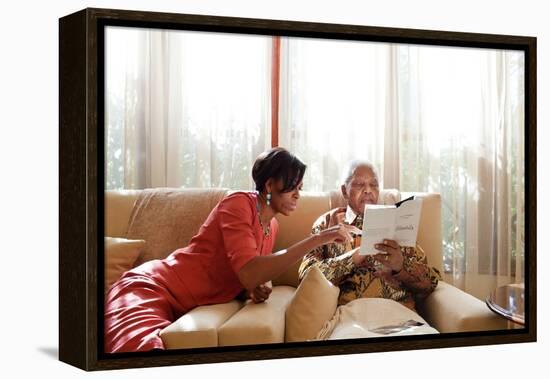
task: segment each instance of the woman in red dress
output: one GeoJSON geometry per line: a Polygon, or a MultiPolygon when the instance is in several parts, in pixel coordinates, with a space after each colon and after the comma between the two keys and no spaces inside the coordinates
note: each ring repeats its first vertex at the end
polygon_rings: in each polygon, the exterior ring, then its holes
{"type": "Polygon", "coordinates": [[[149,261],[125,273],[107,292],[105,307],[105,353],[146,351],[165,348],[159,335],[160,331],[194,307],[231,301],[245,289],[254,302],[262,302],[268,298],[271,290],[265,283],[277,277],[306,254],[318,246],[333,242],[343,243],[350,240],[353,227],[348,225],[338,225],[325,230],[317,235],[312,235],[284,250],[271,254],[279,227],[274,216],[278,213],[287,216],[296,209],[306,167],[298,158],[283,148],[275,148],[261,154],[255,161],[252,172],[257,192],[239,192],[231,194],[218,203],[187,247],[176,250],[165,259],[149,261]]]}

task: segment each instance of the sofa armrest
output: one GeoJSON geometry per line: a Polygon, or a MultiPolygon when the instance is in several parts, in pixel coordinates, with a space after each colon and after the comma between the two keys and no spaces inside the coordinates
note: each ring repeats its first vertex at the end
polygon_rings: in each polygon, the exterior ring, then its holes
{"type": "Polygon", "coordinates": [[[419,312],[424,319],[441,333],[465,332],[508,329],[508,325],[507,320],[495,314],[488,308],[484,302],[465,292],[443,281],[439,281],[438,285],[432,294],[429,295],[418,307],[419,312]]]}

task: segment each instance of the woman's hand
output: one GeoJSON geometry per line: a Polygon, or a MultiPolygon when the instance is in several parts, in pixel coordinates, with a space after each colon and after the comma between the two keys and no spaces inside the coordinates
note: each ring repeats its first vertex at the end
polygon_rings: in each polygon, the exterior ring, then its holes
{"type": "Polygon", "coordinates": [[[335,243],[344,244],[349,242],[353,239],[352,234],[359,234],[361,231],[356,227],[352,225],[344,224],[339,224],[328,228],[322,231],[318,234],[320,241],[320,245],[322,245],[334,242],[335,243]]]}
{"type": "Polygon", "coordinates": [[[251,292],[249,294],[250,299],[255,303],[259,303],[263,302],[268,299],[272,291],[271,287],[266,284],[262,284],[258,286],[251,292]]]}
{"type": "Polygon", "coordinates": [[[373,258],[380,263],[394,274],[400,272],[403,268],[403,256],[401,252],[399,244],[393,240],[384,240],[382,244],[376,244],[375,247],[378,251],[379,250],[386,252],[374,255],[373,258]]]}

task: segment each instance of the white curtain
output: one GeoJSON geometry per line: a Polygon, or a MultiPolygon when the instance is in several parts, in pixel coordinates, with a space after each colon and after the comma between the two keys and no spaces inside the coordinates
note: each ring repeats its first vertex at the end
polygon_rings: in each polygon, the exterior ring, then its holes
{"type": "Polygon", "coordinates": [[[271,108],[270,92],[271,38],[259,36],[238,36],[224,34],[110,27],[106,31],[106,144],[108,148],[106,159],[106,188],[191,187],[227,187],[235,189],[252,189],[251,166],[256,156],[270,146],[271,108]]]}
{"type": "Polygon", "coordinates": [[[385,188],[398,188],[404,191],[425,191],[441,193],[446,280],[482,298],[487,295],[487,289],[506,283],[523,281],[523,232],[524,228],[523,153],[523,53],[510,51],[318,40],[289,38],[282,41],[281,109],[280,141],[308,162],[308,174],[305,180],[305,189],[324,191],[339,188],[340,171],[346,161],[355,158],[370,159],[379,169],[379,176],[385,188]]]}
{"type": "Polygon", "coordinates": [[[446,279],[469,292],[484,298],[489,288],[512,282],[522,282],[524,269],[524,155],[523,52],[455,48],[400,46],[399,56],[404,60],[398,75],[404,89],[400,96],[400,135],[403,142],[412,137],[414,141],[401,150],[402,188],[409,190],[417,189],[440,192],[442,196],[442,211],[445,265],[450,274],[446,279]]]}
{"type": "Polygon", "coordinates": [[[380,177],[386,187],[399,188],[399,161],[394,161],[392,155],[398,152],[397,118],[394,112],[395,83],[391,74],[393,49],[387,44],[333,41],[311,39],[283,38],[281,42],[281,79],[279,129],[280,144],[294,152],[308,164],[308,171],[304,181],[304,189],[309,190],[325,191],[339,188],[340,172],[344,163],[351,159],[361,158],[370,160],[382,171],[380,177]]]}

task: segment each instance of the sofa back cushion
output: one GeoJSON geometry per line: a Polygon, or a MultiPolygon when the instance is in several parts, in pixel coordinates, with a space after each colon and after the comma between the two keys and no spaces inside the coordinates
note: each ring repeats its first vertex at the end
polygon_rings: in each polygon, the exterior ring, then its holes
{"type": "Polygon", "coordinates": [[[105,220],[105,236],[125,238],[126,237],[130,218],[135,202],[141,190],[107,190],[105,193],[105,220]]]}
{"type": "MultiPolygon", "coordinates": [[[[329,210],[329,197],[324,193],[304,192],[298,201],[298,205],[296,209],[290,216],[276,215],[279,223],[279,231],[274,248],[274,252],[289,247],[310,235],[313,222],[323,213],[329,210]]],[[[301,261],[297,261],[292,267],[279,277],[273,280],[273,285],[288,285],[296,287],[299,285],[298,271],[301,261]]]]}
{"type": "Polygon", "coordinates": [[[158,188],[142,190],[135,202],[128,226],[127,239],[143,239],[148,242],[141,259],[137,264],[154,259],[160,259],[164,258],[176,249],[187,246],[192,237],[197,234],[199,229],[206,219],[211,211],[227,193],[227,189],[183,189],[158,188]]]}

